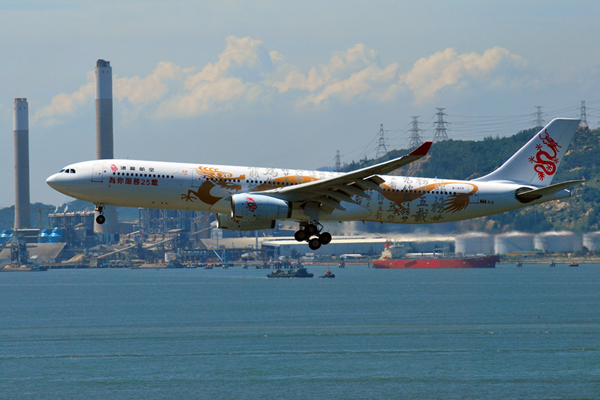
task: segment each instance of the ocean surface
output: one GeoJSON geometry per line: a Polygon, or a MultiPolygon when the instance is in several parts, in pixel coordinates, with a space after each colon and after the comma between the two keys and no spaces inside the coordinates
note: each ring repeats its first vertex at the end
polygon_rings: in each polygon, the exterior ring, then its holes
{"type": "Polygon", "coordinates": [[[494,269],[430,270],[376,270],[364,265],[333,269],[336,279],[317,279],[326,266],[310,266],[314,279],[266,279],[267,270],[232,268],[228,269],[146,270],[114,269],[90,270],[55,270],[33,273],[0,273],[0,399],[507,399],[600,399],[600,265],[583,265],[574,269],[560,264],[553,269],[545,265],[501,265],[494,269]]]}

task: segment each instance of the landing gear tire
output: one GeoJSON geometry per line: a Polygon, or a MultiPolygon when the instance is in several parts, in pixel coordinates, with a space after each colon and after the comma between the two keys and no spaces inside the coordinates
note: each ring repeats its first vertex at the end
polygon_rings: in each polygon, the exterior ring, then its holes
{"type": "Polygon", "coordinates": [[[309,224],[305,227],[305,231],[308,237],[312,236],[318,233],[319,229],[318,228],[315,224],[309,224]]]}
{"type": "Polygon", "coordinates": [[[98,215],[96,218],[96,222],[101,225],[104,224],[104,223],[106,219],[103,215],[98,215]]]}
{"type": "Polygon", "coordinates": [[[332,239],[332,238],[331,234],[327,232],[323,232],[319,237],[319,239],[318,239],[321,245],[326,245],[330,243],[332,239]]]}
{"type": "Polygon", "coordinates": [[[313,238],[308,241],[309,247],[312,250],[318,250],[321,246],[321,244],[318,238],[313,238]]]}
{"type": "Polygon", "coordinates": [[[303,230],[299,230],[295,232],[294,236],[295,240],[296,240],[299,242],[305,241],[308,237],[305,231],[303,230]]]}

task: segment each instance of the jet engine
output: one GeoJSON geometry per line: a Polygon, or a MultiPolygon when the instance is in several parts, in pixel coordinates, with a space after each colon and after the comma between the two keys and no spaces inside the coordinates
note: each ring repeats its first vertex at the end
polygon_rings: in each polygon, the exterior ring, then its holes
{"type": "Polygon", "coordinates": [[[234,219],[230,216],[225,214],[217,214],[218,228],[222,229],[231,230],[237,230],[241,231],[248,230],[252,230],[271,229],[275,227],[276,221],[274,220],[256,220],[234,219]]]}
{"type": "Polygon", "coordinates": [[[268,196],[257,194],[242,193],[244,194],[235,194],[231,196],[231,217],[234,219],[240,219],[252,221],[265,220],[274,220],[290,218],[292,211],[291,203],[283,200],[268,196]]]}

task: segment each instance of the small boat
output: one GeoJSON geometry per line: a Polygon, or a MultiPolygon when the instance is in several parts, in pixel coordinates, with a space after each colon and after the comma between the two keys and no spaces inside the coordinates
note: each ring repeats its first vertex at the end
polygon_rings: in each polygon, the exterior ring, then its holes
{"type": "Polygon", "coordinates": [[[329,268],[328,268],[324,275],[320,276],[320,278],[335,278],[335,274],[332,273],[329,268]]]}
{"type": "Polygon", "coordinates": [[[268,278],[311,278],[315,275],[307,272],[306,268],[301,267],[301,268],[287,270],[277,269],[273,272],[267,275],[268,278]]]}
{"type": "Polygon", "coordinates": [[[570,263],[569,266],[570,267],[577,267],[580,265],[575,261],[574,261],[570,263]]]}
{"type": "Polygon", "coordinates": [[[211,264],[206,264],[204,268],[205,269],[213,269],[213,265],[211,264]]]}

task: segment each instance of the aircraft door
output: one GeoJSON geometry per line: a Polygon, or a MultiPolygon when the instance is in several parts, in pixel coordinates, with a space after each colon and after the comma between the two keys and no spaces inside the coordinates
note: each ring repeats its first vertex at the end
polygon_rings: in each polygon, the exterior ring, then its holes
{"type": "Polygon", "coordinates": [[[94,164],[93,168],[92,177],[92,182],[103,182],[104,168],[103,164],[94,164]]]}

